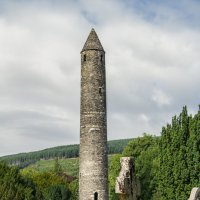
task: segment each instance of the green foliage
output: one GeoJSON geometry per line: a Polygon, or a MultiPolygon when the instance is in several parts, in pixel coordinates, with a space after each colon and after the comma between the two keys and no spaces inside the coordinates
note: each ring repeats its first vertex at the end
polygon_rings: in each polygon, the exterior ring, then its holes
{"type": "Polygon", "coordinates": [[[3,160],[10,164],[19,166],[20,168],[24,168],[31,164],[32,164],[42,159],[45,160],[57,158],[73,158],[78,157],[79,153],[79,145],[69,145],[65,146],[61,146],[45,149],[44,150],[27,153],[22,153],[14,155],[6,156],[0,158],[0,160],[3,160]]]}
{"type": "Polygon", "coordinates": [[[30,171],[22,171],[23,176],[27,177],[33,180],[34,183],[36,184],[46,200],[50,200],[54,198],[52,197],[57,195],[59,197],[58,200],[61,199],[66,199],[65,196],[69,197],[70,195],[70,191],[69,191],[67,182],[60,176],[58,174],[51,172],[37,172],[33,170],[28,170],[30,171]]]}
{"type": "Polygon", "coordinates": [[[121,140],[116,140],[108,141],[108,154],[118,154],[122,153],[124,148],[127,146],[128,142],[132,140],[133,139],[119,139],[121,140]]]}
{"type": "MultiPolygon", "coordinates": [[[[22,172],[27,173],[30,171],[43,172],[53,172],[55,169],[55,160],[39,160],[41,161],[37,161],[36,163],[29,166],[21,170],[22,172]]],[[[71,158],[67,159],[59,159],[59,164],[61,167],[63,172],[64,172],[69,175],[76,177],[78,177],[79,165],[79,159],[77,158],[71,158]]]]}
{"type": "Polygon", "coordinates": [[[157,185],[157,179],[156,174],[159,168],[159,157],[158,159],[159,153],[159,148],[158,144],[159,138],[151,135],[144,134],[144,136],[133,140],[134,141],[130,141],[126,148],[124,150],[122,154],[124,156],[129,156],[134,158],[135,162],[135,167],[136,177],[140,180],[141,188],[141,199],[144,200],[149,199],[153,199],[153,194],[155,193],[157,185]]]}
{"type": "MultiPolygon", "coordinates": [[[[132,140],[121,140],[113,142],[109,147],[112,153],[117,152],[121,153],[109,157],[109,200],[117,200],[119,199],[115,192],[115,182],[120,170],[120,157],[125,156],[130,156],[134,158],[135,162],[135,170],[137,178],[140,180],[141,188],[141,195],[140,199],[145,200],[170,200],[174,199],[183,200],[187,199],[192,188],[200,185],[200,109],[195,116],[188,115],[186,106],[180,115],[173,117],[171,123],[162,128],[161,138],[145,134],[141,137],[132,140]],[[122,150],[129,141],[123,152],[122,150]]],[[[78,200],[78,179],[73,179],[68,182],[66,180],[67,174],[73,176],[78,177],[78,172],[79,162],[78,158],[49,160],[41,160],[41,153],[34,157],[34,153],[16,159],[14,163],[25,162],[29,159],[32,161],[40,160],[35,163],[25,168],[19,173],[18,169],[14,167],[8,167],[6,164],[0,163],[0,199],[5,200],[19,200],[23,199],[38,200],[65,199],[78,200]]],[[[44,159],[59,157],[65,154],[59,153],[59,146],[54,154],[50,150],[48,156],[44,155],[44,159]]],[[[70,148],[78,148],[72,145],[70,148]]],[[[69,155],[76,155],[71,152],[69,155]]]]}
{"type": "Polygon", "coordinates": [[[54,168],[54,173],[58,175],[61,175],[63,172],[62,166],[60,164],[58,158],[55,159],[54,168]]]}
{"type": "Polygon", "coordinates": [[[71,199],[69,200],[78,200],[78,197],[79,193],[78,195],[79,191],[79,183],[77,178],[76,180],[72,181],[69,185],[69,189],[71,192],[71,199]]]}
{"type": "MultiPolygon", "coordinates": [[[[45,174],[52,173],[56,175],[57,177],[57,175],[55,172],[55,163],[58,161],[52,160],[41,160],[21,170],[21,174],[34,180],[37,179],[32,177],[36,176],[37,178],[38,173],[41,177],[43,174],[42,180],[44,180],[46,179],[45,174]]],[[[62,169],[62,173],[64,173],[70,175],[74,177],[78,177],[79,163],[79,159],[77,158],[71,158],[67,159],[59,159],[58,162],[62,169]]],[[[78,200],[78,179],[76,179],[69,183],[69,189],[71,192],[71,200],[78,200]]],[[[108,157],[109,165],[110,165],[113,155],[109,155],[108,157]]],[[[45,183],[44,181],[42,185],[40,182],[41,187],[39,188],[41,188],[45,187],[45,183]]],[[[111,172],[112,174],[112,169],[111,172]]]]}
{"type": "Polygon", "coordinates": [[[25,178],[20,175],[19,170],[15,167],[10,167],[5,164],[5,163],[0,163],[0,199],[3,200],[25,200],[23,199],[30,200],[41,200],[43,199],[42,195],[37,188],[33,182],[29,179],[25,178]]]}
{"type": "Polygon", "coordinates": [[[188,115],[186,106],[182,109],[181,115],[173,117],[171,124],[163,127],[162,132],[160,143],[160,168],[158,176],[159,182],[159,186],[158,191],[161,195],[160,199],[162,200],[166,199],[166,198],[170,200],[175,199],[183,200],[188,198],[191,190],[194,186],[199,186],[200,182],[200,164],[199,166],[200,158],[200,111],[193,117],[188,115]]]}
{"type": "Polygon", "coordinates": [[[126,156],[131,156],[135,158],[136,158],[143,152],[148,150],[148,148],[153,147],[151,146],[157,145],[158,137],[156,137],[146,134],[144,134],[143,137],[139,137],[129,142],[127,146],[124,148],[123,155],[126,156]]]}
{"type": "MultiPolygon", "coordinates": [[[[79,156],[79,145],[67,145],[65,146],[61,146],[45,149],[44,150],[27,153],[22,153],[14,155],[5,156],[0,158],[0,160],[3,160],[10,164],[15,165],[16,165],[21,168],[24,168],[30,165],[31,164],[35,163],[40,160],[47,160],[57,158],[75,158],[79,156]]],[[[122,140],[118,140],[108,141],[108,154],[111,154],[122,153],[123,149],[128,143],[131,139],[120,139],[122,140]]]]}
{"type": "Polygon", "coordinates": [[[67,189],[65,186],[61,185],[53,185],[49,187],[48,190],[48,200],[69,200],[71,195],[70,191],[68,190],[67,189]]]}
{"type": "Polygon", "coordinates": [[[118,177],[120,170],[120,157],[122,156],[121,154],[117,154],[113,156],[110,163],[109,170],[109,199],[112,200],[117,200],[119,199],[118,196],[115,192],[115,186],[116,178],[118,177]]]}

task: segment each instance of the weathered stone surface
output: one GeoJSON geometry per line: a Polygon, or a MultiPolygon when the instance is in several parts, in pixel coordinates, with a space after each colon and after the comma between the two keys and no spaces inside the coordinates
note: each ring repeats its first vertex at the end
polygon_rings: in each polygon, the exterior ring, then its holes
{"type": "Polygon", "coordinates": [[[88,50],[99,50],[104,51],[104,50],[98,37],[94,29],[92,29],[87,39],[87,41],[86,41],[82,50],[82,52],[88,50]]]}
{"type": "Polygon", "coordinates": [[[107,128],[106,105],[106,87],[105,64],[105,53],[96,33],[93,28],[87,40],[81,53],[81,105],[80,128],[80,158],[79,181],[79,200],[92,200],[96,199],[101,200],[108,200],[108,172],[107,149],[107,128]]]}
{"type": "Polygon", "coordinates": [[[121,170],[118,177],[117,177],[115,189],[115,192],[119,194],[120,198],[120,199],[127,200],[137,200],[140,195],[140,186],[139,182],[136,178],[135,173],[135,168],[133,158],[129,157],[122,157],[120,160],[121,166],[121,170]]]}
{"type": "Polygon", "coordinates": [[[188,200],[200,200],[200,188],[196,187],[194,187],[191,192],[190,196],[188,200]]]}

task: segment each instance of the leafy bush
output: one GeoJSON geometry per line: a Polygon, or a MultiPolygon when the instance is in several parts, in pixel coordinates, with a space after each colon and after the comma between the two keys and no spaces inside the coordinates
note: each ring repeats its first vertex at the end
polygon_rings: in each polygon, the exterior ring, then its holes
{"type": "Polygon", "coordinates": [[[19,174],[19,169],[15,167],[10,167],[8,166],[4,163],[0,163],[0,199],[3,200],[25,200],[23,199],[30,200],[43,200],[43,196],[42,195],[36,186],[30,179],[22,177],[20,173],[19,174]]]}

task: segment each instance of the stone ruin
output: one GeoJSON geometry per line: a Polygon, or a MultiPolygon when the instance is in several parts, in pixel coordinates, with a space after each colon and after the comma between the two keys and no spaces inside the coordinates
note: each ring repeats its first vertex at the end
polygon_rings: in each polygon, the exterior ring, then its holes
{"type": "MultiPolygon", "coordinates": [[[[134,162],[133,158],[129,157],[122,157],[120,158],[121,170],[118,177],[117,176],[115,187],[115,192],[120,195],[119,196],[120,200],[138,200],[140,196],[141,191],[140,190],[140,185],[139,181],[136,177],[135,173],[135,169],[134,162]]],[[[196,187],[194,187],[191,192],[190,196],[188,200],[200,200],[200,188],[196,187]]]]}
{"type": "Polygon", "coordinates": [[[129,157],[121,157],[120,160],[121,166],[121,170],[116,180],[115,191],[118,195],[119,193],[120,200],[137,200],[140,195],[140,185],[135,175],[135,169],[134,162],[133,158],[129,157]]]}
{"type": "Polygon", "coordinates": [[[200,200],[200,188],[196,187],[194,187],[191,192],[190,196],[188,200],[200,200]]]}

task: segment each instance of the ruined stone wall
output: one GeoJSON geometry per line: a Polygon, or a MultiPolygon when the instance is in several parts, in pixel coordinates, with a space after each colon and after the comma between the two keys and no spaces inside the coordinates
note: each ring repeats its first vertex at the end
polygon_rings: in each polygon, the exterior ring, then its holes
{"type": "Polygon", "coordinates": [[[139,199],[140,193],[140,185],[139,180],[137,180],[135,173],[135,167],[133,158],[129,157],[121,157],[120,159],[121,169],[119,175],[116,180],[115,192],[118,194],[119,194],[120,200],[135,200],[139,199]]]}
{"type": "Polygon", "coordinates": [[[194,187],[191,192],[190,196],[188,200],[200,200],[200,188],[196,187],[194,187]]]}
{"type": "Polygon", "coordinates": [[[81,123],[80,132],[80,161],[79,176],[80,180],[79,185],[79,200],[94,200],[96,195],[96,199],[101,200],[108,200],[108,186],[107,141],[107,128],[106,105],[106,88],[105,65],[105,53],[101,50],[91,49],[89,50],[82,51],[81,56],[81,112],[80,125],[81,123]]]}

